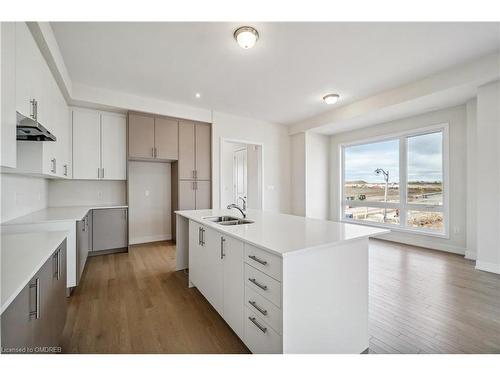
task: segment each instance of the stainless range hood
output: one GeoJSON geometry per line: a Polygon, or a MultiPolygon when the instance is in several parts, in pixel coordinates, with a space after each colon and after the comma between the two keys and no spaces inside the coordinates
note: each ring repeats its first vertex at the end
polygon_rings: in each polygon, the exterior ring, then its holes
{"type": "Polygon", "coordinates": [[[56,141],[56,137],[52,134],[41,124],[35,120],[20,113],[16,111],[17,123],[17,135],[15,139],[25,141],[56,141]]]}

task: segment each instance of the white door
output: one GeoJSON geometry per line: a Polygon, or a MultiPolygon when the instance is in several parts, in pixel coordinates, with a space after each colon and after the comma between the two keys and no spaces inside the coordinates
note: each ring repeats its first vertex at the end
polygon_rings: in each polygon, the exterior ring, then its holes
{"type": "Polygon", "coordinates": [[[235,150],[233,156],[233,181],[234,203],[241,204],[240,197],[246,200],[247,198],[247,152],[246,148],[242,148],[244,149],[235,150]]]}
{"type": "Polygon", "coordinates": [[[73,179],[91,179],[95,180],[99,179],[100,157],[100,115],[97,111],[83,110],[73,110],[73,179]]]}
{"type": "Polygon", "coordinates": [[[244,264],[243,260],[244,252],[244,246],[242,242],[227,236],[221,236],[223,239],[222,245],[223,259],[223,316],[225,320],[242,340],[244,336],[244,264]]]}
{"type": "Polygon", "coordinates": [[[126,117],[121,115],[102,113],[101,116],[101,156],[102,178],[108,180],[126,180],[126,117]]]}

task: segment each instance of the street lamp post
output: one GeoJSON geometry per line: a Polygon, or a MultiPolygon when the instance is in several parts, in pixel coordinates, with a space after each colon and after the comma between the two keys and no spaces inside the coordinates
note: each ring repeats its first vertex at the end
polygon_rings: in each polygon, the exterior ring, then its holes
{"type": "MultiPolygon", "coordinates": [[[[380,168],[375,169],[375,173],[378,177],[381,174],[383,174],[385,182],[384,202],[387,203],[388,191],[389,171],[386,171],[380,168]]],[[[384,207],[384,214],[383,218],[384,222],[386,222],[387,216],[387,207],[384,207]]]]}

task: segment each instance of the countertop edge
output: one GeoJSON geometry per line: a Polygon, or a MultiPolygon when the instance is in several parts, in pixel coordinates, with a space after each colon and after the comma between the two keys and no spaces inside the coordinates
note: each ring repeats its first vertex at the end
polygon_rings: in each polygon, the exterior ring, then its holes
{"type": "Polygon", "coordinates": [[[109,205],[105,206],[71,206],[51,207],[43,208],[45,209],[35,211],[17,218],[12,219],[8,221],[0,223],[0,225],[5,226],[37,224],[46,223],[69,222],[81,220],[90,210],[109,209],[129,208],[128,205],[109,205]],[[81,209],[85,211],[81,216],[71,218],[63,219],[54,219],[18,221],[20,219],[48,209],[65,209],[63,208],[72,209],[81,209]]]}
{"type": "MultiPolygon", "coordinates": [[[[21,284],[21,285],[17,287],[1,306],[0,311],[0,316],[4,313],[13,301],[38,271],[45,263],[49,259],[52,254],[63,241],[67,239],[68,231],[61,231],[61,237],[57,242],[56,247],[50,252],[46,256],[42,257],[40,263],[34,266],[34,270],[31,271],[21,284]]],[[[15,233],[18,234],[23,234],[21,233],[15,233]]],[[[60,231],[55,231],[58,232],[60,231]]]]}

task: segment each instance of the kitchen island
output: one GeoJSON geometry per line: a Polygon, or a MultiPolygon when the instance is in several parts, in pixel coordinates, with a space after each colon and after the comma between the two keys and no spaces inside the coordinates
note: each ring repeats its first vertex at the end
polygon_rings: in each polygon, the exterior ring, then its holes
{"type": "Polygon", "coordinates": [[[177,270],[189,268],[189,287],[196,286],[205,297],[253,353],[360,353],[368,349],[368,238],[390,232],[388,230],[249,209],[246,218],[250,223],[238,223],[230,218],[242,218],[237,211],[221,210],[176,211],[177,229],[177,270]]]}

